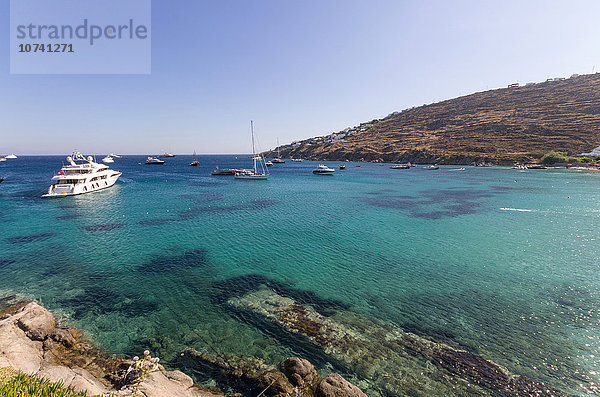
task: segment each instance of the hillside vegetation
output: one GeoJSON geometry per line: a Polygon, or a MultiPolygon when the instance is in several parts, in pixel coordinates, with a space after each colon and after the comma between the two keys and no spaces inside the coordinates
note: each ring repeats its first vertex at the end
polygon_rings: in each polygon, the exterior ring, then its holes
{"type": "MultiPolygon", "coordinates": [[[[538,162],[547,152],[560,152],[566,155],[574,155],[590,151],[600,144],[600,73],[544,82],[525,86],[491,90],[409,109],[326,136],[295,142],[280,147],[282,156],[326,160],[339,160],[405,162],[452,164],[469,164],[473,162],[489,162],[497,164],[511,164],[515,162],[538,162]]],[[[275,152],[268,152],[266,156],[273,156],[275,152]]]]}

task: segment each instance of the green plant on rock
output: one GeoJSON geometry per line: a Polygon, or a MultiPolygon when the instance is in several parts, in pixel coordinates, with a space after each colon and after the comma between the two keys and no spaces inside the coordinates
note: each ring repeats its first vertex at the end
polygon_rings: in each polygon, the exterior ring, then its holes
{"type": "Polygon", "coordinates": [[[158,362],[161,360],[157,357],[151,357],[149,350],[145,350],[141,359],[137,355],[133,359],[134,363],[129,367],[125,376],[128,378],[130,377],[134,378],[134,387],[132,393],[133,396],[137,396],[139,388],[146,378],[149,373],[156,371],[159,367],[158,362]]]}
{"type": "Polygon", "coordinates": [[[0,396],[31,397],[86,397],[88,393],[74,391],[74,390],[63,386],[62,382],[52,382],[46,378],[36,376],[13,370],[9,368],[0,368],[0,396]]]}

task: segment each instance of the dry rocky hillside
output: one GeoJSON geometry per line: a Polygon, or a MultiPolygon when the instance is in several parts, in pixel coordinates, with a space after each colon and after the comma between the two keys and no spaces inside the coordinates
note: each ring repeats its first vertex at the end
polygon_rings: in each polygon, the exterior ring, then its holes
{"type": "MultiPolygon", "coordinates": [[[[600,74],[597,73],[527,85],[481,92],[429,105],[412,108],[323,137],[294,142],[280,147],[282,157],[333,160],[404,162],[452,164],[469,164],[473,162],[489,162],[497,164],[511,164],[515,162],[537,162],[544,153],[552,151],[566,152],[571,155],[589,152],[600,145],[600,74]]],[[[275,152],[268,152],[266,156],[274,156],[275,152]]]]}

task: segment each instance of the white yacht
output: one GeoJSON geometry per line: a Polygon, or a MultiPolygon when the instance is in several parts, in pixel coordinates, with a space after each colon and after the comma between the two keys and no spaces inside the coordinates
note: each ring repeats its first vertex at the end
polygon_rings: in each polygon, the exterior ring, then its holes
{"type": "Polygon", "coordinates": [[[234,176],[235,179],[256,180],[264,180],[268,179],[269,175],[266,164],[264,158],[260,154],[256,154],[255,142],[254,133],[253,123],[251,120],[252,147],[253,157],[252,155],[253,163],[253,170],[237,170],[234,176]]]}
{"type": "Polygon", "coordinates": [[[68,165],[63,166],[51,179],[56,182],[50,186],[47,194],[41,197],[58,197],[75,195],[93,192],[113,186],[122,173],[118,171],[112,170],[106,165],[94,162],[92,155],[86,158],[80,152],[75,152],[67,158],[68,165]]]}
{"type": "Polygon", "coordinates": [[[0,162],[2,162],[6,161],[6,158],[1,155],[0,156],[0,162]]]}
{"type": "Polygon", "coordinates": [[[17,156],[13,154],[9,154],[11,155],[8,155],[4,158],[9,159],[17,159],[17,156]]]}
{"type": "Polygon", "coordinates": [[[157,157],[161,158],[166,158],[175,157],[175,155],[165,151],[165,152],[157,157]]]}
{"type": "Polygon", "coordinates": [[[330,175],[334,173],[335,171],[335,169],[327,167],[326,165],[320,164],[317,168],[313,170],[314,175],[315,174],[326,175],[330,175]]]}
{"type": "Polygon", "coordinates": [[[114,163],[114,160],[111,155],[108,155],[102,159],[102,162],[107,163],[114,163]]]}
{"type": "Polygon", "coordinates": [[[150,165],[161,165],[165,163],[165,161],[160,159],[156,157],[149,156],[146,161],[145,164],[150,165]]]}

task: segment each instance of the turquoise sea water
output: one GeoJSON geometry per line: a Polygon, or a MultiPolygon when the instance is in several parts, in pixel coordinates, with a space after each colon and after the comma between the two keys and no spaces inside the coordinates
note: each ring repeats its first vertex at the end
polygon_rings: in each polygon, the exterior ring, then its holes
{"type": "MultiPolygon", "coordinates": [[[[180,353],[188,346],[202,352],[260,358],[271,365],[290,355],[305,355],[326,372],[328,363],[297,347],[287,334],[269,332],[223,305],[222,296],[255,282],[258,274],[291,290],[308,292],[313,298],[336,301],[349,312],[388,323],[438,342],[475,352],[511,371],[577,395],[597,392],[600,373],[600,263],[600,173],[560,170],[523,170],[442,166],[437,172],[423,169],[393,170],[387,165],[350,163],[332,176],[313,176],[314,162],[290,163],[272,166],[269,181],[243,181],[209,175],[217,160],[222,167],[249,167],[251,160],[243,156],[200,156],[201,167],[188,167],[192,156],[177,156],[162,166],[143,166],[144,157],[128,156],[110,166],[124,173],[117,185],[105,191],[70,198],[42,199],[53,173],[61,167],[63,157],[23,157],[0,164],[0,176],[9,176],[0,186],[0,296],[16,293],[41,300],[48,308],[61,313],[105,349],[117,354],[135,354],[148,346],[175,367],[180,353]]],[[[349,373],[352,378],[370,387],[368,376],[349,373]]],[[[192,369],[200,382],[205,380],[200,370],[192,369]]],[[[369,394],[377,395],[376,385],[369,394]]]]}

